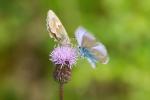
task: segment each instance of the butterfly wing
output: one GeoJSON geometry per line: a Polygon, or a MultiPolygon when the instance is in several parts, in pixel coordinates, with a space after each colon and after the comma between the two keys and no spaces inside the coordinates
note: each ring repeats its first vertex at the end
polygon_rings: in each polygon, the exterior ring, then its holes
{"type": "Polygon", "coordinates": [[[77,40],[79,46],[83,47],[90,48],[94,46],[96,42],[96,39],[93,35],[86,31],[87,30],[82,27],[80,27],[78,28],[77,29],[75,33],[75,36],[77,40]]]}
{"type": "Polygon", "coordinates": [[[106,47],[101,43],[99,42],[98,41],[97,45],[91,48],[90,49],[90,50],[94,56],[95,56],[97,60],[103,64],[107,64],[109,60],[109,59],[106,47]]]}
{"type": "Polygon", "coordinates": [[[66,31],[61,22],[54,12],[51,10],[49,10],[47,16],[47,21],[46,19],[47,23],[47,29],[49,32],[50,37],[53,38],[54,38],[54,40],[58,42],[60,44],[70,44],[70,41],[66,31]]]}
{"type": "Polygon", "coordinates": [[[96,68],[96,62],[91,59],[92,58],[87,58],[88,62],[91,64],[92,68],[96,68]]]}

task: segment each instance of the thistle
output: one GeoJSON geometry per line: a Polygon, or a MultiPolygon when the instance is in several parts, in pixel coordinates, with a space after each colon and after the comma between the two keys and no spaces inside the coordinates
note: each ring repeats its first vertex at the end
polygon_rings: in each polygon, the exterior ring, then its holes
{"type": "Polygon", "coordinates": [[[54,73],[53,74],[54,78],[58,83],[59,81],[60,87],[60,100],[63,100],[63,85],[68,82],[71,78],[71,71],[73,66],[76,62],[77,58],[77,54],[76,49],[72,47],[67,45],[62,45],[64,46],[59,46],[55,48],[54,49],[50,55],[50,60],[54,63],[55,67],[54,73]]]}
{"type": "Polygon", "coordinates": [[[55,67],[54,74],[54,79],[58,82],[62,84],[66,83],[70,80],[71,76],[71,71],[73,66],[76,62],[77,58],[77,54],[76,49],[70,46],[66,45],[67,46],[59,46],[55,48],[54,49],[50,55],[50,60],[54,63],[55,67]]]}

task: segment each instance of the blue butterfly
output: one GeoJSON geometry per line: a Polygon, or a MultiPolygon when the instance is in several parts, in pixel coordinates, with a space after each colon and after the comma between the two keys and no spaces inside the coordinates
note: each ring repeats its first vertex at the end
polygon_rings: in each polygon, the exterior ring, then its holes
{"type": "Polygon", "coordinates": [[[97,67],[96,66],[96,63],[99,62],[101,62],[103,64],[107,64],[109,60],[109,59],[106,48],[105,47],[102,43],[97,41],[95,37],[84,28],[83,27],[79,27],[79,29],[78,27],[75,33],[75,36],[78,43],[78,46],[79,52],[81,56],[86,58],[93,68],[97,67]]]}

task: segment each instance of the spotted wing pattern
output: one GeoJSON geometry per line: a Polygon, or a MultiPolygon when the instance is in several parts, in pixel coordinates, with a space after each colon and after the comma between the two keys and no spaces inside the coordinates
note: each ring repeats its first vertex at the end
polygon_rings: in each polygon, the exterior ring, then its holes
{"type": "Polygon", "coordinates": [[[70,44],[70,40],[66,31],[64,27],[59,19],[56,15],[52,10],[49,10],[48,12],[46,22],[47,20],[47,29],[49,32],[49,34],[51,38],[55,38],[53,39],[58,42],[58,43],[63,45],[64,44],[70,44]]]}

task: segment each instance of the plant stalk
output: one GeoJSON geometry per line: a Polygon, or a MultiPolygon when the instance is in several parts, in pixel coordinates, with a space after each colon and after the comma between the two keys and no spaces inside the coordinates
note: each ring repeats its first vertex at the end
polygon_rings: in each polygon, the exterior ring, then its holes
{"type": "Polygon", "coordinates": [[[59,86],[60,91],[59,89],[60,95],[59,93],[60,97],[60,100],[64,100],[64,84],[62,83],[60,83],[60,88],[59,86]]]}

